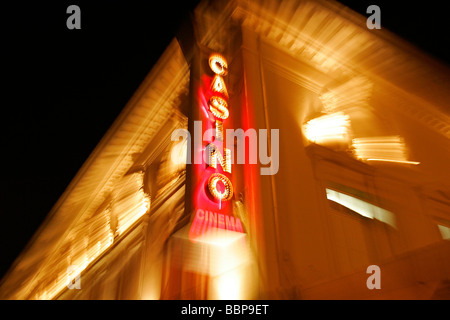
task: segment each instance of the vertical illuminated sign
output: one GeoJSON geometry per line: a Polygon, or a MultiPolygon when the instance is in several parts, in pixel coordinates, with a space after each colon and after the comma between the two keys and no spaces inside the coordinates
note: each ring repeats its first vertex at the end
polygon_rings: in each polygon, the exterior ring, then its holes
{"type": "Polygon", "coordinates": [[[200,235],[214,228],[240,232],[244,232],[239,218],[233,216],[231,203],[234,193],[232,181],[231,151],[224,147],[224,129],[226,121],[230,117],[229,96],[224,77],[228,74],[228,63],[222,55],[216,53],[209,56],[208,63],[212,76],[202,75],[202,85],[199,91],[199,108],[203,109],[202,130],[202,149],[193,152],[201,153],[203,161],[197,165],[196,173],[197,188],[194,194],[195,215],[189,233],[190,238],[193,242],[200,235]]]}
{"type": "MultiPolygon", "coordinates": [[[[216,135],[215,139],[223,144],[223,121],[227,119],[229,115],[228,103],[227,102],[228,94],[226,86],[222,76],[227,75],[228,66],[226,60],[220,55],[216,54],[212,54],[209,59],[209,65],[211,69],[215,74],[210,87],[212,95],[209,101],[209,109],[216,119],[214,121],[216,135]]],[[[208,180],[208,189],[211,195],[217,200],[221,202],[230,200],[233,195],[233,187],[231,182],[223,173],[213,173],[208,180]]],[[[216,144],[213,142],[208,145],[206,152],[208,153],[207,162],[208,165],[216,169],[218,161],[221,166],[222,170],[231,174],[231,167],[230,150],[223,148],[224,152],[224,158],[216,144]]]]}

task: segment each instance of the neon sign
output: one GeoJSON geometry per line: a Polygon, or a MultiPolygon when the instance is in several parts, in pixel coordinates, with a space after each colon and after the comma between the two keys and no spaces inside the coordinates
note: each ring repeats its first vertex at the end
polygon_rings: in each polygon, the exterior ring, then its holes
{"type": "Polygon", "coordinates": [[[196,210],[189,234],[192,241],[198,236],[214,228],[244,233],[241,221],[232,215],[232,205],[228,204],[233,197],[234,191],[231,179],[232,167],[231,150],[224,147],[224,122],[231,116],[228,105],[229,94],[224,78],[228,73],[228,63],[222,55],[215,53],[209,56],[208,64],[213,76],[204,75],[200,94],[200,107],[205,115],[206,127],[210,132],[209,136],[204,140],[206,145],[201,150],[204,159],[204,163],[198,165],[196,173],[198,183],[195,202],[196,210]]]}
{"type": "MultiPolygon", "coordinates": [[[[223,123],[220,121],[227,119],[229,115],[228,105],[226,99],[228,98],[228,94],[225,83],[222,76],[227,74],[228,65],[225,59],[219,54],[212,54],[209,59],[209,65],[211,69],[215,74],[214,78],[211,85],[211,91],[213,92],[213,96],[209,99],[209,109],[214,116],[219,119],[215,121],[216,138],[218,136],[223,138],[223,123]]],[[[211,195],[216,199],[220,201],[227,201],[231,199],[233,194],[233,187],[231,182],[223,173],[213,173],[208,181],[208,189],[211,195]],[[219,183],[223,184],[222,190],[218,190],[219,183]]],[[[218,160],[224,172],[231,173],[231,161],[230,156],[232,152],[228,149],[224,148],[225,152],[225,157],[219,152],[217,147],[214,143],[210,143],[207,148],[208,155],[208,165],[216,169],[218,160]]]]}

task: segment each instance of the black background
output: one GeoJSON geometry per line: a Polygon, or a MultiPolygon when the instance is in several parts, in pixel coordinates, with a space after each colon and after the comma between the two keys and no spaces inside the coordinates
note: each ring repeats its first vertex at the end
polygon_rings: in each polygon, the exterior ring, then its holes
{"type": "MultiPolygon", "coordinates": [[[[2,227],[0,234],[0,278],[22,250],[75,175],[176,33],[183,20],[189,18],[189,11],[200,1],[86,1],[49,1],[21,2],[1,5],[2,45],[2,102],[0,112],[0,144],[2,161],[0,179],[0,222],[2,227]],[[81,8],[81,30],[68,30],[66,26],[67,6],[75,4],[81,8]]],[[[381,26],[392,31],[443,62],[449,65],[450,48],[447,44],[449,30],[447,13],[441,5],[445,1],[429,1],[417,3],[408,1],[350,1],[341,1],[366,17],[366,8],[373,3],[381,7],[381,26]]]]}

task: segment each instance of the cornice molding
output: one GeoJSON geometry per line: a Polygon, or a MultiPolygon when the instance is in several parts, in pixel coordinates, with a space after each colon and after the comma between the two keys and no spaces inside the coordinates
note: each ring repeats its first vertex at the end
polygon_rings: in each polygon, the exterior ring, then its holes
{"type": "MultiPolygon", "coordinates": [[[[414,117],[425,126],[450,139],[450,117],[442,110],[450,110],[450,95],[444,87],[446,82],[440,83],[439,79],[445,78],[445,73],[441,71],[446,68],[417,50],[395,35],[383,30],[376,35],[361,26],[364,18],[335,2],[302,0],[277,2],[262,0],[248,1],[240,0],[235,2],[235,7],[231,14],[231,17],[266,40],[288,52],[294,57],[335,79],[339,79],[342,83],[362,75],[369,80],[379,84],[403,98],[406,102],[393,106],[398,112],[414,117]],[[423,96],[427,91],[422,85],[427,82],[436,94],[436,99],[431,95],[423,96]],[[421,88],[415,91],[411,88],[421,88]]],[[[283,73],[296,83],[305,84],[301,76],[292,71],[283,73]]],[[[282,67],[277,69],[283,71],[282,67]]]]}

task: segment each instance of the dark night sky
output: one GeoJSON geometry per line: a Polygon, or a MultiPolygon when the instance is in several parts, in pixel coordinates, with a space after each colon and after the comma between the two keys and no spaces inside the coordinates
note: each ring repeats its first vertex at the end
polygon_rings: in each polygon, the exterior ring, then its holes
{"type": "MultiPolygon", "coordinates": [[[[7,54],[2,60],[3,96],[1,108],[0,140],[2,160],[2,171],[0,177],[0,214],[2,229],[0,236],[0,278],[24,247],[80,168],[176,33],[182,20],[198,1],[184,1],[175,2],[161,1],[155,6],[155,1],[84,1],[33,2],[2,6],[2,51],[7,54]],[[81,7],[81,30],[67,30],[66,25],[66,7],[75,3],[81,7]]],[[[383,28],[387,28],[443,61],[450,62],[450,46],[445,47],[450,29],[446,22],[446,12],[439,5],[440,1],[426,1],[420,6],[414,5],[409,1],[343,1],[342,2],[364,15],[368,5],[377,3],[381,8],[381,23],[383,28]]]]}

